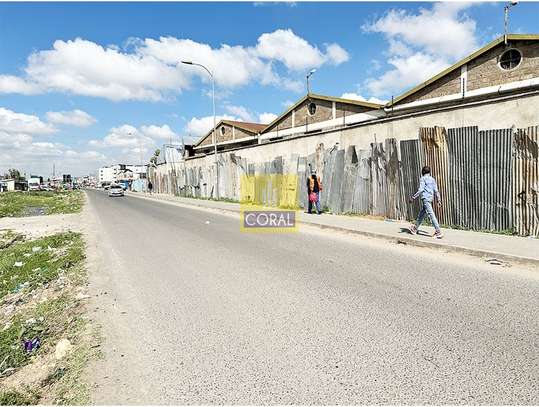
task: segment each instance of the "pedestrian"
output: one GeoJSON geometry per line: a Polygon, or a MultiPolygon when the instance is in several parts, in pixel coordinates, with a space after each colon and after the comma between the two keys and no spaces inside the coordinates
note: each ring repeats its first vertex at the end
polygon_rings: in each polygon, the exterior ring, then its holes
{"type": "Polygon", "coordinates": [[[320,204],[320,193],[322,190],[322,184],[319,177],[314,173],[312,173],[307,182],[308,194],[308,214],[312,213],[313,204],[315,207],[318,215],[322,214],[321,213],[320,204]]]}
{"type": "Polygon", "coordinates": [[[152,193],[153,185],[151,181],[148,181],[148,190],[150,194],[152,193]]]}
{"type": "Polygon", "coordinates": [[[420,185],[418,190],[409,200],[410,204],[414,200],[419,197],[421,201],[421,209],[417,218],[416,223],[411,225],[409,229],[411,234],[415,235],[423,221],[427,213],[435,230],[433,237],[440,239],[443,237],[440,227],[432,206],[434,198],[436,200],[437,204],[440,208],[442,204],[436,181],[431,175],[431,171],[429,166],[424,166],[422,169],[422,175],[420,179],[420,185]]]}

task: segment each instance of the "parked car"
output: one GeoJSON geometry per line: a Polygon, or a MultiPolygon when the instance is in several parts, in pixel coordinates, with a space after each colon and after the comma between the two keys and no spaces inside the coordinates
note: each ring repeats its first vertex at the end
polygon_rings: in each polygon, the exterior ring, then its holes
{"type": "Polygon", "coordinates": [[[124,196],[124,191],[121,185],[111,185],[108,191],[108,196],[111,197],[124,196]]]}

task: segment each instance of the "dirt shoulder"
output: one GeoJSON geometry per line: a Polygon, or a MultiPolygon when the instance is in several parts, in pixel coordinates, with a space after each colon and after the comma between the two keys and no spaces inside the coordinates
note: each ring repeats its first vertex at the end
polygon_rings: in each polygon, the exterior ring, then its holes
{"type": "Polygon", "coordinates": [[[87,208],[78,214],[41,216],[21,218],[0,218],[0,405],[41,404],[87,404],[89,400],[89,388],[82,378],[88,362],[99,355],[99,330],[88,318],[88,308],[86,248],[86,237],[83,221],[87,208]]]}

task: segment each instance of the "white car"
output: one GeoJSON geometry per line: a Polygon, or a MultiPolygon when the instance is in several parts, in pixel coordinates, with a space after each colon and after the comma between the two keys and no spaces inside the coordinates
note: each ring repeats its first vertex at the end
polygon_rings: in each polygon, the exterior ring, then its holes
{"type": "Polygon", "coordinates": [[[108,196],[111,197],[124,196],[124,192],[123,188],[119,185],[111,185],[108,191],[108,196]]]}

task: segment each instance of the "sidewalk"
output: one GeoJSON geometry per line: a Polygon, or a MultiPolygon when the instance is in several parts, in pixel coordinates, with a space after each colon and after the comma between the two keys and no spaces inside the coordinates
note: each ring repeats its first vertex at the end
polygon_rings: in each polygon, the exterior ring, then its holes
{"type": "MultiPolygon", "coordinates": [[[[539,266],[539,239],[503,235],[451,229],[443,229],[445,237],[440,240],[429,237],[433,231],[432,227],[423,226],[420,232],[428,232],[429,236],[425,234],[411,235],[408,231],[409,222],[375,220],[364,217],[326,214],[320,215],[299,212],[299,222],[309,225],[388,240],[389,241],[423,247],[429,247],[487,258],[494,258],[503,261],[525,263],[539,266]]],[[[153,194],[130,192],[129,196],[177,203],[177,204],[236,213],[240,212],[240,204],[232,203],[179,197],[162,194],[153,194]]]]}

